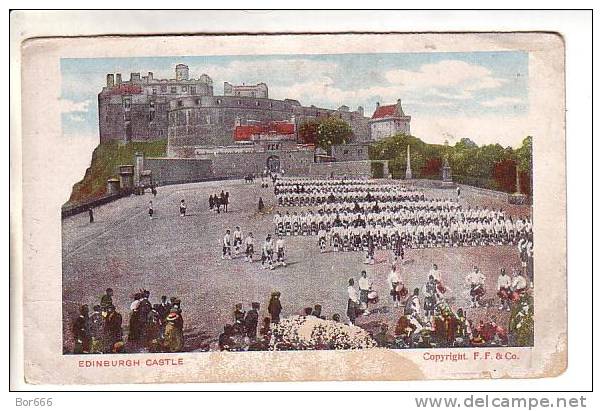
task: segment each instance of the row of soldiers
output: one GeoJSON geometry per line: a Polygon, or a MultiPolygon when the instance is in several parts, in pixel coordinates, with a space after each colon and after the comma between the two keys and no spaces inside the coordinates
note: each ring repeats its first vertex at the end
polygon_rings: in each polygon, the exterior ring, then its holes
{"type": "MultiPolygon", "coordinates": [[[[249,232],[243,240],[243,232],[238,225],[233,232],[227,229],[222,240],[222,259],[231,259],[238,256],[244,248],[245,262],[254,262],[255,246],[255,238],[252,232],[249,232]]],[[[261,249],[261,264],[264,269],[273,269],[277,266],[286,266],[285,257],[285,242],[282,236],[278,236],[275,240],[270,233],[266,237],[261,249]]]]}
{"type": "Polygon", "coordinates": [[[311,206],[348,202],[352,203],[365,202],[369,203],[378,201],[381,202],[417,202],[425,199],[424,193],[418,191],[402,189],[398,187],[384,187],[373,191],[367,192],[360,189],[346,192],[332,192],[328,193],[324,192],[310,193],[277,193],[276,198],[279,206],[311,206]]]}
{"type": "Polygon", "coordinates": [[[101,298],[100,304],[94,306],[90,315],[88,305],[80,306],[79,315],[73,322],[72,331],[75,343],[73,352],[77,354],[98,353],[121,353],[126,351],[126,342],[128,351],[137,352],[146,350],[152,352],[178,352],[183,350],[184,341],[181,302],[178,298],[173,297],[168,301],[166,296],[161,296],[161,302],[153,305],[149,302],[150,294],[149,290],[141,290],[133,295],[133,300],[130,306],[130,311],[127,340],[124,338],[122,325],[123,319],[121,314],[117,312],[113,300],[113,291],[110,287],[101,298]]]}

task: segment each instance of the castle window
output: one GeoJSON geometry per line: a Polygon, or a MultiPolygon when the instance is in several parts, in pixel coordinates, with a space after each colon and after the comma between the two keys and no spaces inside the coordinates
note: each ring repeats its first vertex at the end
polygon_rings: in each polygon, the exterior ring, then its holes
{"type": "Polygon", "coordinates": [[[161,92],[163,93],[167,92],[167,87],[166,85],[162,85],[161,88],[161,92]]]}
{"type": "Polygon", "coordinates": [[[153,87],[152,90],[152,94],[155,95],[157,94],[157,91],[156,87],[153,87]]]}
{"type": "Polygon", "coordinates": [[[129,110],[131,107],[131,100],[129,99],[124,99],[123,103],[124,107],[125,110],[129,110]]]}
{"type": "Polygon", "coordinates": [[[182,92],[187,92],[187,86],[182,86],[181,88],[182,92]]]}
{"type": "Polygon", "coordinates": [[[174,86],[170,88],[171,93],[173,94],[177,93],[177,87],[174,86]]]}
{"type": "Polygon", "coordinates": [[[149,103],[150,108],[154,108],[155,106],[155,102],[151,100],[149,103]]]}
{"type": "Polygon", "coordinates": [[[183,101],[179,100],[177,102],[177,106],[180,107],[184,106],[183,105],[183,101]]]}
{"type": "Polygon", "coordinates": [[[196,94],[196,86],[191,86],[190,89],[190,94],[196,94]]]}
{"type": "Polygon", "coordinates": [[[196,105],[200,105],[201,103],[201,99],[197,99],[199,98],[195,99],[195,103],[196,105]]]}
{"type": "Polygon", "coordinates": [[[154,111],[150,111],[149,114],[149,122],[153,122],[155,118],[155,113],[154,111]]]}
{"type": "Polygon", "coordinates": [[[241,105],[241,100],[237,100],[237,104],[240,105],[241,105]]]}
{"type": "Polygon", "coordinates": [[[273,108],[273,104],[274,103],[270,102],[270,108],[273,108]]]}
{"type": "Polygon", "coordinates": [[[221,99],[217,99],[216,101],[217,105],[220,105],[221,103],[221,99]]]}
{"type": "Polygon", "coordinates": [[[255,104],[257,106],[261,105],[260,104],[259,101],[256,101],[255,104]]]}

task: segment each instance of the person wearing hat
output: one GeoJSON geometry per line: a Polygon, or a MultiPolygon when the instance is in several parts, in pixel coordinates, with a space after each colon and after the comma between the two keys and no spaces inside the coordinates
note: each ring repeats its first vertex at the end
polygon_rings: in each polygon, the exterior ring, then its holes
{"type": "Polygon", "coordinates": [[[90,223],[94,223],[94,215],[93,208],[91,207],[89,207],[88,211],[89,217],[89,221],[90,223]]]}
{"type": "Polygon", "coordinates": [[[257,302],[252,302],[252,306],[251,310],[247,311],[244,321],[245,331],[248,338],[252,339],[256,339],[257,335],[257,330],[259,315],[260,304],[257,302]]]}
{"type": "Polygon", "coordinates": [[[282,310],[282,306],[281,304],[280,297],[281,293],[278,291],[274,291],[276,292],[272,292],[270,300],[268,306],[268,311],[270,315],[272,323],[280,323],[280,314],[282,310]]]}
{"type": "Polygon", "coordinates": [[[87,305],[82,305],[79,310],[79,316],[75,320],[72,326],[73,337],[75,341],[73,353],[76,354],[86,354],[90,352],[91,339],[89,325],[89,318],[88,316],[89,310],[87,305]]]}
{"type": "Polygon", "coordinates": [[[128,342],[137,342],[140,340],[142,328],[139,313],[139,309],[140,303],[142,299],[142,293],[135,293],[133,299],[132,303],[130,305],[130,314],[129,323],[128,338],[128,342]]]}
{"type": "Polygon", "coordinates": [[[113,298],[113,289],[111,288],[107,288],[105,294],[101,297],[100,304],[103,315],[106,317],[106,310],[108,306],[113,305],[112,296],[113,298]]]}
{"type": "Polygon", "coordinates": [[[103,333],[103,338],[104,352],[108,353],[112,352],[113,347],[115,343],[122,340],[122,315],[115,311],[115,307],[112,304],[107,307],[107,315],[104,322],[103,333]]]}
{"type": "Polygon", "coordinates": [[[178,313],[177,310],[172,308],[170,313],[165,320],[167,321],[165,329],[164,343],[165,349],[169,352],[178,352],[182,351],[184,342],[183,330],[179,327],[181,317],[178,313]]]}

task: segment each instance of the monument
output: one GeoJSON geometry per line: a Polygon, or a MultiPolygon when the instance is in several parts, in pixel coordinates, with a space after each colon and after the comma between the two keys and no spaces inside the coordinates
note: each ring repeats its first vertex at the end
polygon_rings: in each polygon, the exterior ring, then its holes
{"type": "Polygon", "coordinates": [[[454,188],[454,184],[452,178],[451,168],[449,164],[447,154],[444,158],[444,163],[442,169],[442,176],[441,187],[444,188],[454,188]]]}
{"type": "Polygon", "coordinates": [[[527,195],[522,193],[521,191],[520,178],[520,173],[519,168],[517,163],[516,170],[516,192],[508,196],[508,202],[511,204],[526,204],[527,202],[527,195]]]}
{"type": "Polygon", "coordinates": [[[407,149],[406,169],[405,175],[405,179],[407,180],[411,180],[412,178],[412,174],[410,156],[410,147],[408,144],[407,149]]]}

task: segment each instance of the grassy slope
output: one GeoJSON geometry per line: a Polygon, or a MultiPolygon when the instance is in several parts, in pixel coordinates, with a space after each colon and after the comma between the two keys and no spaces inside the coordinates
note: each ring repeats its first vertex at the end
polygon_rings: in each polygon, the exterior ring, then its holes
{"type": "Polygon", "coordinates": [[[70,205],[83,203],[103,196],[106,192],[107,180],[112,177],[118,177],[118,173],[117,166],[127,164],[133,164],[135,152],[142,152],[147,156],[165,156],[166,152],[167,140],[160,140],[151,142],[133,142],[125,144],[119,144],[116,142],[108,142],[102,143],[94,150],[90,167],[86,171],[84,178],[73,186],[72,193],[67,204],[70,205]]]}

